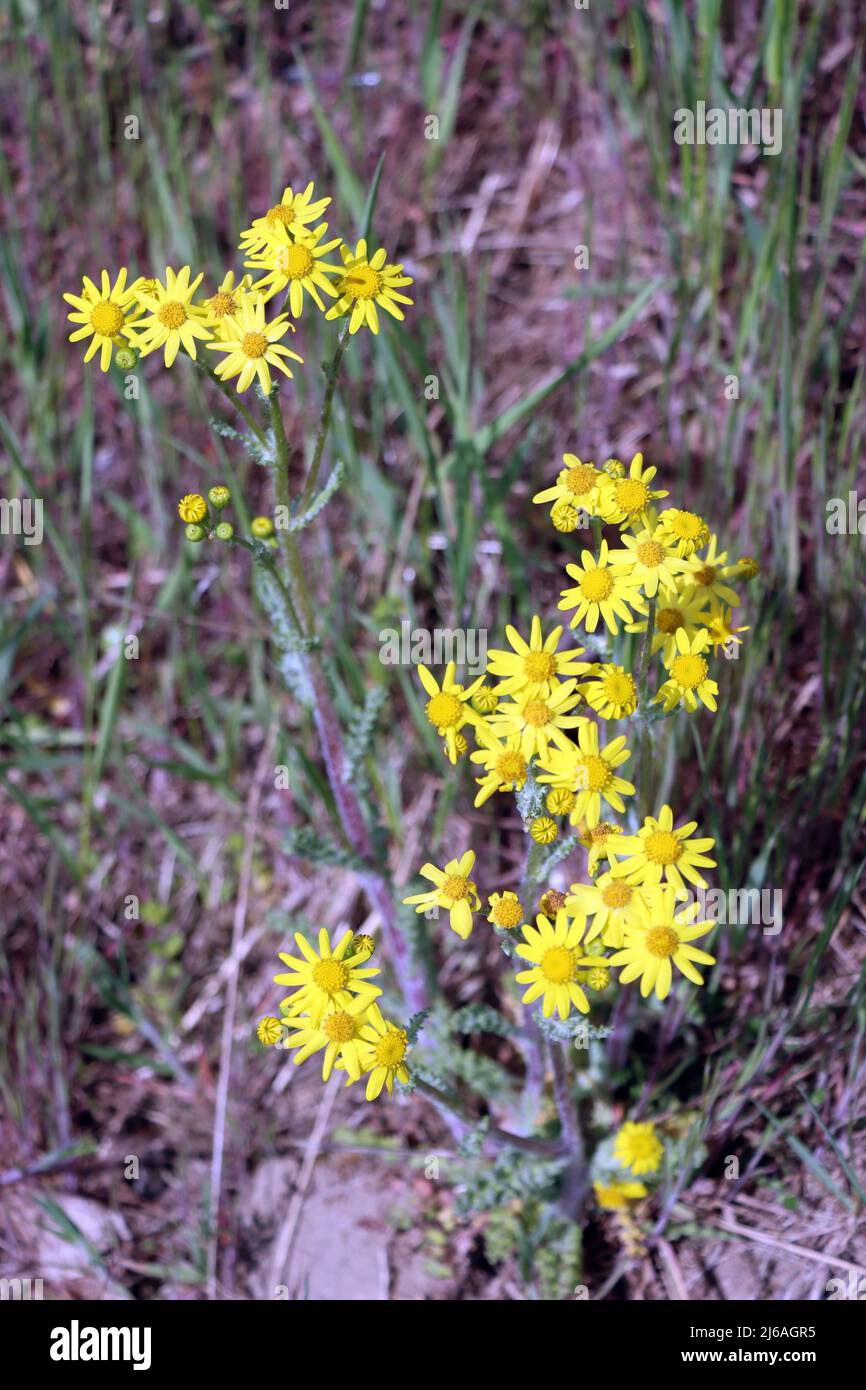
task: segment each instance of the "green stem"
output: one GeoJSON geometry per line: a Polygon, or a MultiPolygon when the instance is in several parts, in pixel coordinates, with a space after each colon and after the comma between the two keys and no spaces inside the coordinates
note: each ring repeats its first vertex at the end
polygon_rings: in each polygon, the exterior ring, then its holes
{"type": "Polygon", "coordinates": [[[224,381],[210,368],[204,367],[203,369],[211,380],[217,385],[221,392],[238,411],[244,419],[260,443],[264,444],[266,440],[266,435],[246,406],[241,401],[237,392],[224,381]]]}
{"type": "MultiPolygon", "coordinates": [[[[487,1140],[498,1148],[511,1147],[528,1152],[553,1156],[562,1151],[562,1145],[556,1142],[517,1135],[496,1126],[491,1125],[487,1132],[487,1140]]],[[[479,1123],[479,1117],[474,1115],[454,1095],[449,1095],[437,1087],[415,1076],[413,1080],[416,1090],[427,1097],[435,1106],[458,1118],[465,1126],[474,1127],[479,1123]]]]}
{"type": "Polygon", "coordinates": [[[329,431],[333,404],[339,370],[349,336],[349,328],[347,323],[338,340],[334,355],[326,371],[326,387],[323,399],[318,429],[309,471],[301,496],[300,510],[305,510],[310,503],[318,478],[326,440],[329,431]]]}
{"type": "Polygon", "coordinates": [[[652,742],[647,718],[648,712],[648,682],[655,622],[656,599],[654,595],[649,601],[647,624],[641,655],[638,679],[639,700],[638,707],[641,719],[640,750],[640,770],[639,803],[641,822],[650,813],[652,802],[651,796],[650,773],[652,742]]]}

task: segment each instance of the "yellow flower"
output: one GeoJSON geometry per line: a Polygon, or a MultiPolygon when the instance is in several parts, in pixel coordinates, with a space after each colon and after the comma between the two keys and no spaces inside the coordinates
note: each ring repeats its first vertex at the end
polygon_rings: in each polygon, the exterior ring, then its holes
{"type": "Polygon", "coordinates": [[[266,539],[273,535],[274,531],[274,524],[272,518],[264,515],[254,517],[250,524],[251,533],[258,539],[266,539]]]}
{"type": "Polygon", "coordinates": [[[192,297],[203,277],[201,273],[190,283],[190,266],[184,266],[177,275],[171,267],[166,267],[165,284],[157,281],[155,292],[136,291],[139,302],[148,312],[138,329],[139,336],[138,343],[144,356],[163,347],[165,367],[172,366],[181,345],[192,359],[196,360],[196,339],[207,340],[213,337],[211,330],[201,322],[202,308],[192,304],[192,297]]]}
{"type": "Polygon", "coordinates": [[[649,597],[657,596],[659,589],[676,594],[679,574],[686,568],[686,563],[676,553],[672,544],[663,534],[660,527],[655,532],[645,529],[634,535],[623,534],[624,549],[611,551],[611,561],[627,566],[630,574],[639,581],[644,593],[649,597]]]}
{"type": "Polygon", "coordinates": [[[287,1040],[287,1048],[298,1049],[293,1061],[298,1066],[311,1055],[324,1049],[322,1079],[328,1081],[338,1059],[346,1071],[350,1081],[357,1081],[365,1068],[367,1047],[362,1031],[365,1025],[382,1018],[378,1006],[362,996],[341,1007],[329,1005],[318,1021],[305,1017],[287,1020],[287,1026],[295,1030],[287,1040]]]}
{"type": "Polygon", "coordinates": [[[588,549],[581,552],[582,567],[574,564],[565,565],[567,574],[578,582],[575,586],[561,591],[562,597],[558,605],[559,610],[577,609],[569,624],[573,627],[585,620],[587,631],[594,632],[601,616],[612,635],[618,634],[617,618],[628,621],[633,617],[630,607],[638,607],[639,581],[622,565],[610,565],[607,542],[602,540],[597,561],[588,549]]]}
{"type": "Polygon", "coordinates": [[[517,895],[510,890],[503,893],[493,893],[488,900],[490,908],[487,919],[491,924],[504,929],[512,929],[520,926],[523,922],[525,913],[517,895]]]}
{"type": "Polygon", "coordinates": [[[657,885],[663,880],[680,890],[685,889],[684,879],[701,888],[707,888],[707,882],[699,870],[703,867],[716,867],[716,861],[706,857],[706,852],[713,849],[716,840],[709,838],[692,838],[699,823],[692,821],[674,828],[672,811],[670,805],[663,805],[658,818],[647,816],[636,836],[623,836],[617,847],[618,853],[622,858],[615,871],[617,878],[624,877],[634,884],[657,885]]]}
{"type": "Polygon", "coordinates": [[[245,391],[256,376],[263,394],[268,395],[271,390],[270,366],[276,368],[290,378],[294,375],[283,359],[289,358],[301,363],[304,359],[278,341],[293,327],[282,313],[268,323],[265,319],[264,300],[248,297],[239,307],[232,321],[232,333],[230,338],[208,344],[209,349],[227,354],[216,368],[216,374],[223,380],[238,376],[237,389],[239,393],[245,391]]]}
{"type": "Polygon", "coordinates": [[[474,802],[476,808],[484,804],[494,793],[518,790],[524,786],[528,773],[528,761],[519,748],[517,737],[513,735],[504,741],[488,725],[480,724],[476,728],[476,739],[481,746],[470,755],[470,760],[485,769],[485,776],[475,779],[479,787],[474,802]]]}
{"type": "Polygon", "coordinates": [[[495,711],[499,703],[499,697],[493,687],[482,684],[475,692],[471,701],[474,709],[481,715],[486,716],[495,711]]]}
{"type": "Polygon", "coordinates": [[[363,953],[369,958],[375,951],[376,947],[374,939],[370,935],[362,933],[357,933],[353,936],[352,949],[353,953],[363,953]]]}
{"type": "Polygon", "coordinates": [[[429,697],[425,709],[426,716],[429,722],[446,741],[450,763],[455,764],[457,760],[457,734],[467,722],[477,727],[483,723],[481,716],[468,703],[483,682],[483,675],[467,688],[456,682],[456,663],[448,662],[441,686],[426,666],[419,664],[418,673],[421,683],[429,697]]]}
{"type": "Polygon", "coordinates": [[[313,200],[314,184],[310,181],[304,190],[295,194],[290,186],[285,188],[280,202],[269,209],[264,216],[254,219],[253,224],[240,235],[240,249],[248,253],[255,253],[263,250],[271,244],[278,226],[282,226],[293,237],[308,225],[319,220],[331,201],[330,197],[313,200]]]}
{"type": "Polygon", "coordinates": [[[613,1182],[605,1184],[596,1181],[593,1185],[596,1198],[601,1208],[605,1210],[615,1211],[627,1208],[629,1201],[635,1201],[647,1196],[647,1189],[644,1184],[638,1181],[630,1182],[613,1182]]]}
{"type": "Polygon", "coordinates": [[[554,788],[547,795],[545,801],[546,810],[553,816],[565,816],[570,814],[574,807],[576,800],[575,793],[567,788],[554,788]]]}
{"type": "Polygon", "coordinates": [[[523,925],[524,942],[516,947],[516,953],[530,963],[531,968],[516,974],[516,982],[529,985],[521,1000],[528,1004],[542,997],[542,1013],[549,1018],[556,1010],[561,1018],[567,1018],[573,1007],[585,1014],[590,1010],[586,995],[577,980],[578,969],[604,964],[604,958],[583,956],[578,949],[585,926],[584,918],[577,918],[570,922],[565,911],[559,910],[554,926],[544,914],[538,914],[535,927],[523,925]]]}
{"type": "MultiPolygon", "coordinates": [[[[464,756],[468,749],[468,744],[466,739],[459,731],[455,736],[455,749],[457,761],[464,756]]],[[[442,746],[443,755],[451,762],[451,750],[446,739],[442,746]]]]}
{"type": "Polygon", "coordinates": [[[559,532],[566,534],[570,533],[577,529],[580,516],[578,509],[569,503],[558,503],[551,509],[550,516],[554,526],[559,532]]]}
{"type": "Polygon", "coordinates": [[[600,859],[605,858],[611,866],[618,861],[618,850],[619,838],[623,833],[622,827],[606,821],[601,821],[591,829],[587,825],[577,826],[581,844],[588,850],[588,871],[592,875],[600,865],[600,859]]]}
{"type": "Polygon", "coordinates": [[[413,279],[403,273],[403,264],[388,264],[386,253],[381,247],[368,259],[366,240],[360,239],[353,255],[346,245],[341,246],[341,254],[344,264],[343,272],[336,286],[337,303],[330,307],[326,315],[328,319],[350,314],[349,330],[352,335],[364,324],[375,334],[379,331],[377,305],[401,321],[405,316],[399,304],[411,305],[413,301],[398,291],[413,283],[413,279]]]}
{"type": "Polygon", "coordinates": [[[663,1146],[657,1137],[653,1123],[626,1122],[617,1132],[614,1145],[614,1155],[622,1166],[628,1168],[637,1177],[643,1174],[656,1172],[663,1156],[663,1146]]]}
{"type": "Polygon", "coordinates": [[[716,697],[718,693],[718,684],[708,676],[708,664],[702,654],[709,644],[709,631],[701,628],[690,641],[682,628],[676,630],[677,655],[666,666],[669,678],[659,689],[653,703],[662,703],[666,713],[681,702],[689,712],[695,711],[699,699],[711,712],[717,709],[716,697]]]}
{"type": "Polygon", "coordinates": [[[100,290],[89,277],[83,277],[82,295],[64,293],[63,297],[75,310],[67,316],[70,322],[81,325],[69,335],[69,341],[77,341],[91,337],[84,359],[87,363],[99,350],[101,371],[106,372],[110,366],[113,348],[119,348],[126,339],[134,343],[137,311],[132,289],[126,289],[127,268],[121,268],[112,287],[107,270],[102,269],[100,290]]]}
{"type": "MultiPolygon", "coordinates": [[[[386,1020],[380,1014],[369,1018],[361,1030],[363,1046],[362,1053],[362,1067],[370,1073],[366,1088],[366,1100],[375,1100],[385,1086],[391,1095],[395,1079],[404,1084],[410,1079],[404,1060],[408,1047],[408,1037],[406,1031],[386,1020]]],[[[352,1084],[350,1076],[347,1084],[352,1084]]]]}
{"type": "Polygon", "coordinates": [[[603,515],[605,521],[620,524],[621,528],[643,529],[651,524],[650,506],[653,500],[668,496],[667,490],[652,490],[650,485],[657,471],[654,467],[643,468],[643,453],[636,453],[631,462],[628,476],[614,479],[611,491],[604,494],[605,508],[603,515]]]}
{"type": "Polygon", "coordinates": [[[552,844],[556,840],[558,833],[558,828],[555,821],[547,816],[539,816],[532,821],[529,827],[529,832],[533,840],[540,845],[552,844]]]}
{"type": "Polygon", "coordinates": [[[710,642],[714,650],[720,646],[728,646],[731,642],[736,646],[742,645],[742,640],[737,634],[750,630],[749,626],[733,627],[732,622],[732,611],[719,606],[710,619],[708,629],[710,642]]]}
{"type": "Polygon", "coordinates": [[[282,223],[277,223],[265,249],[245,262],[246,267],[255,270],[265,269],[267,273],[253,285],[253,291],[259,291],[267,301],[288,286],[288,300],[292,315],[297,319],[302,313],[305,292],[311,297],[321,311],[325,309],[319,290],[333,298],[336,292],[329,277],[339,274],[339,267],[321,259],[340,243],[339,236],[325,243],[321,240],[327,230],[327,224],[321,224],[314,232],[298,231],[294,239],[282,223]]]}
{"type": "Polygon", "coordinates": [[[568,713],[581,702],[574,678],[555,687],[546,697],[530,697],[521,691],[512,702],[503,703],[490,720],[490,727],[510,738],[519,739],[520,751],[527,760],[537,753],[543,758],[547,758],[551,741],[560,750],[574,747],[565,731],[588,723],[587,717],[568,713]]]}
{"type": "Polygon", "coordinates": [[[416,913],[423,913],[433,906],[448,910],[450,926],[464,941],[469,938],[473,928],[473,912],[480,908],[480,901],[475,884],[469,878],[475,859],[474,851],[466,851],[460,859],[448,862],[442,870],[431,863],[425,863],[419,871],[421,876],[434,883],[434,889],[403,898],[402,903],[415,906],[416,913]]]}
{"type": "Polygon", "coordinates": [[[704,520],[697,514],[677,508],[666,508],[658,516],[658,534],[675,547],[678,556],[690,556],[698,549],[706,545],[710,538],[709,528],[704,520]]]}
{"type": "Polygon", "coordinates": [[[623,933],[635,898],[642,890],[607,871],[598,877],[593,884],[572,884],[565,905],[568,914],[593,918],[586,934],[587,943],[601,935],[604,946],[620,949],[623,942],[623,933]]]}
{"type": "Polygon", "coordinates": [[[556,651],[563,630],[562,626],[555,627],[547,638],[543,637],[540,617],[534,616],[531,621],[530,638],[528,643],[513,626],[507,624],[505,632],[513,651],[495,650],[488,651],[488,672],[505,678],[496,687],[496,695],[512,694],[519,691],[529,698],[544,697],[554,688],[560,678],[584,674],[592,669],[592,664],[576,660],[585,650],[579,647],[561,652],[556,651]]]}
{"type": "Polygon", "coordinates": [[[605,663],[596,668],[596,672],[588,682],[580,684],[579,688],[589,705],[605,720],[620,719],[633,714],[637,705],[637,691],[633,677],[620,666],[612,663],[605,663]]]}
{"type": "Polygon", "coordinates": [[[739,606],[739,598],[736,592],[724,581],[737,573],[738,566],[727,562],[727,552],[717,553],[717,536],[711,534],[705,557],[691,555],[685,563],[685,572],[682,577],[683,588],[687,590],[689,585],[693,585],[705,601],[710,596],[719,603],[726,603],[731,606],[739,606]]]}
{"type": "Polygon", "coordinates": [[[202,321],[211,328],[216,339],[224,342],[237,338],[237,328],[234,322],[242,306],[250,297],[251,276],[244,276],[238,285],[234,286],[234,271],[228,271],[216,293],[202,303],[202,321]]]}
{"type": "MultiPolygon", "coordinates": [[[[661,604],[656,610],[651,652],[655,654],[662,648],[665,662],[673,660],[677,653],[676,631],[681,628],[690,640],[700,629],[709,627],[710,615],[705,606],[706,599],[696,589],[691,588],[686,591],[682,590],[675,599],[664,596],[661,604]]],[[[648,619],[646,606],[642,603],[643,617],[625,626],[629,633],[642,633],[646,631],[648,619]]]]}
{"type": "Polygon", "coordinates": [[[352,1003],[352,995],[361,995],[369,1004],[382,990],[368,982],[370,978],[381,973],[378,968],[363,966],[368,957],[365,953],[348,954],[354,934],[348,929],[332,951],[328,930],[321,928],[318,935],[318,954],[300,933],[295,933],[295,940],[301,953],[300,958],[279,952],[280,958],[289,968],[289,972],[274,976],[275,983],[288,985],[293,991],[280,1005],[287,1014],[307,1013],[316,1024],[328,1008],[345,1009],[352,1003]]]}
{"type": "Polygon", "coordinates": [[[610,982],[610,971],[605,967],[597,966],[591,968],[585,972],[581,972],[581,978],[589,989],[599,992],[607,988],[610,982]]]}
{"type": "Polygon", "coordinates": [[[715,964],[715,958],[690,943],[705,934],[713,924],[709,921],[692,922],[699,903],[690,903],[680,911],[676,911],[677,890],[669,886],[645,888],[634,902],[634,913],[624,932],[623,948],[610,958],[610,965],[623,967],[619,978],[622,985],[640,979],[641,994],[645,997],[654,990],[659,999],[666,998],[672,986],[672,964],[692,982],[700,986],[704,979],[696,969],[696,964],[715,964]]]}
{"type": "Polygon", "coordinates": [[[257,1028],[257,1035],[260,1042],[267,1046],[272,1046],[278,1042],[282,1034],[282,1024],[280,1019],[272,1016],[266,1016],[261,1019],[257,1028]]]}
{"type": "Polygon", "coordinates": [[[602,497],[609,497],[612,492],[612,482],[609,476],[595,468],[592,464],[584,464],[573,454],[565,454],[562,459],[566,466],[559,473],[555,484],[534,495],[531,501],[539,505],[553,500],[554,504],[553,512],[561,505],[581,508],[589,515],[601,515],[603,508],[602,497]]]}
{"type": "Polygon", "coordinates": [[[599,823],[602,797],[619,813],[625,809],[621,794],[633,795],[635,788],[631,783],[615,775],[615,769],[623,764],[631,755],[624,736],[619,736],[600,750],[597,724],[585,720],[578,733],[578,747],[571,744],[567,750],[551,750],[549,756],[541,756],[540,761],[546,773],[538,778],[539,782],[567,788],[577,793],[570,821],[575,825],[583,820],[590,830],[599,823]]]}
{"type": "Polygon", "coordinates": [[[203,496],[199,494],[185,494],[178,503],[178,513],[182,521],[186,523],[197,523],[203,520],[207,512],[207,505],[203,496]]]}

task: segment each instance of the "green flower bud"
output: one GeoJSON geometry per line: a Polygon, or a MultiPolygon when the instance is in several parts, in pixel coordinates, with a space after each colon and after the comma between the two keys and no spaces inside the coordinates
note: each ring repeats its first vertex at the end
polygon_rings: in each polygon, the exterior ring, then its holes
{"type": "Polygon", "coordinates": [[[131,370],[137,365],[138,359],[136,352],[130,347],[120,347],[115,354],[115,359],[117,366],[123,370],[131,370]]]}
{"type": "Polygon", "coordinates": [[[227,541],[231,540],[234,534],[234,529],[231,523],[227,522],[221,522],[216,526],[214,534],[218,540],[227,541]]]}
{"type": "Polygon", "coordinates": [[[215,485],[209,489],[207,496],[210,503],[214,508],[219,511],[224,509],[231,502],[231,494],[229,488],[224,485],[215,485]]]}
{"type": "Polygon", "coordinates": [[[271,518],[266,516],[256,516],[251,523],[251,529],[253,536],[259,539],[266,539],[273,535],[274,529],[274,524],[271,518]]]}
{"type": "Polygon", "coordinates": [[[186,524],[185,531],[186,538],[191,542],[200,542],[206,539],[207,533],[206,529],[201,525],[194,523],[186,524]]]}

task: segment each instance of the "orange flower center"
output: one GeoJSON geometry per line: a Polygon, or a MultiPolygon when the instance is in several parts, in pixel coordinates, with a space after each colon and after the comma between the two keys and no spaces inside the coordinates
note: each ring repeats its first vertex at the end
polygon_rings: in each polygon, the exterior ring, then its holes
{"type": "Polygon", "coordinates": [[[123,326],[125,316],[123,312],[116,304],[109,300],[101,302],[95,305],[91,313],[91,325],[96,333],[103,337],[115,337],[123,326]]]}
{"type": "Polygon", "coordinates": [[[668,958],[674,954],[680,945],[677,932],[667,925],[657,925],[652,927],[647,931],[645,939],[645,946],[650,955],[660,959],[668,958]]]}
{"type": "Polygon", "coordinates": [[[157,318],[161,324],[171,330],[176,330],[186,321],[187,317],[184,305],[178,301],[167,301],[158,309],[157,318]]]}

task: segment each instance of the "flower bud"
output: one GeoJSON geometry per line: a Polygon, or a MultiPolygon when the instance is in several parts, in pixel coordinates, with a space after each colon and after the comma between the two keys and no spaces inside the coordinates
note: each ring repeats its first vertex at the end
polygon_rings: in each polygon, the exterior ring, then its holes
{"type": "Polygon", "coordinates": [[[188,541],[197,543],[206,539],[207,533],[206,529],[200,525],[193,523],[188,523],[185,528],[185,534],[188,541]]]}
{"type": "Polygon", "coordinates": [[[231,502],[231,493],[228,487],[224,485],[215,485],[209,489],[207,496],[209,504],[216,510],[221,511],[231,502]]]}
{"type": "Polygon", "coordinates": [[[274,524],[272,519],[267,516],[256,516],[251,523],[251,531],[254,537],[261,539],[266,539],[272,536],[274,532],[274,524]]]}
{"type": "Polygon", "coordinates": [[[115,355],[115,362],[120,369],[127,371],[133,369],[137,365],[138,359],[136,352],[130,347],[126,346],[117,349],[115,355]]]}
{"type": "Polygon", "coordinates": [[[230,541],[234,535],[234,528],[232,524],[228,522],[221,522],[216,526],[214,534],[216,538],[225,542],[230,541]]]}
{"type": "Polygon", "coordinates": [[[261,1019],[257,1028],[257,1036],[264,1045],[271,1046],[278,1042],[282,1033],[282,1023],[277,1017],[267,1016],[261,1019]]]}
{"type": "Polygon", "coordinates": [[[186,523],[198,523],[203,521],[207,514],[207,505],[203,496],[199,494],[185,494],[178,503],[178,513],[182,521],[186,523]]]}
{"type": "Polygon", "coordinates": [[[533,820],[529,828],[529,832],[533,840],[540,845],[548,845],[557,839],[558,829],[555,821],[549,817],[541,816],[533,820]]]}

